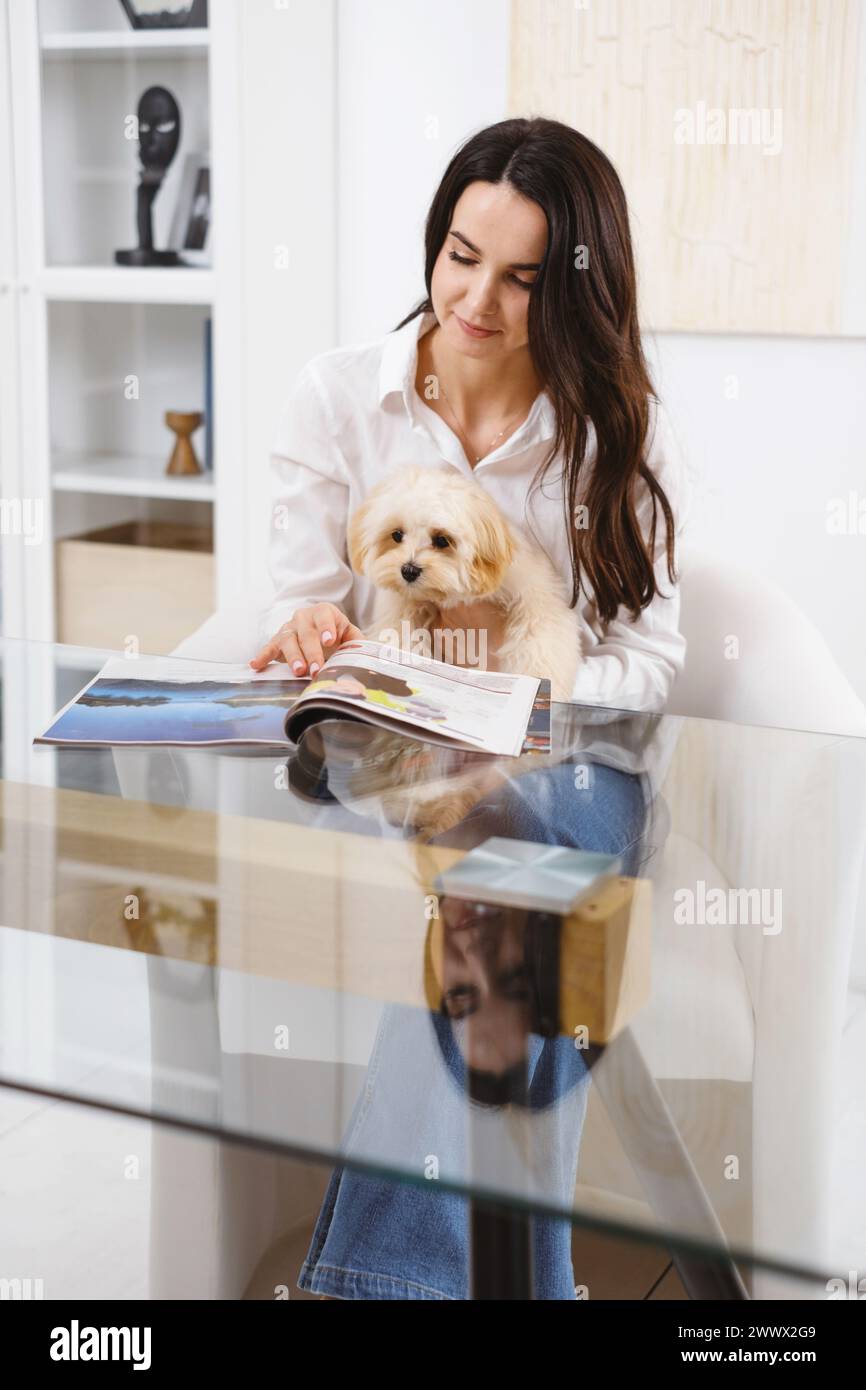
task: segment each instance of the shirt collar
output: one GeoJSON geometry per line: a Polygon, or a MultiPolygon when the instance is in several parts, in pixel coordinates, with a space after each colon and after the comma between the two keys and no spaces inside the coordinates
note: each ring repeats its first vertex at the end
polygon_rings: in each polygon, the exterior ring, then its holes
{"type": "MultiPolygon", "coordinates": [[[[400,328],[387,335],[384,342],[379,372],[378,393],[379,404],[383,405],[387,396],[393,393],[401,395],[411,419],[411,403],[417,366],[418,341],[435,323],[435,312],[429,310],[421,313],[400,328]]],[[[556,418],[553,403],[546,391],[542,390],[531,408],[529,415],[517,434],[524,437],[524,432],[532,431],[532,439],[525,439],[526,444],[553,438],[556,430],[556,418]]]]}
{"type": "Polygon", "coordinates": [[[392,332],[385,338],[379,373],[379,404],[383,404],[387,395],[395,392],[407,398],[413,385],[417,361],[417,349],[418,341],[436,320],[432,309],[419,314],[401,328],[392,332]]]}

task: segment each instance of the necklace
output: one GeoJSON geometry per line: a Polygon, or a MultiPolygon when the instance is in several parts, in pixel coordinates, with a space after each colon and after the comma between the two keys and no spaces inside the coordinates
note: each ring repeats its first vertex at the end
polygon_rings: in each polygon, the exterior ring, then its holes
{"type": "MultiPolygon", "coordinates": [[[[482,454],[476,455],[475,462],[480,462],[486,453],[490,453],[498,441],[519,418],[523,412],[521,411],[507,422],[506,426],[492,439],[482,454]]],[[[464,428],[461,424],[440,381],[440,387],[442,395],[458,427],[458,428],[465,447],[469,442],[464,428]]]]}

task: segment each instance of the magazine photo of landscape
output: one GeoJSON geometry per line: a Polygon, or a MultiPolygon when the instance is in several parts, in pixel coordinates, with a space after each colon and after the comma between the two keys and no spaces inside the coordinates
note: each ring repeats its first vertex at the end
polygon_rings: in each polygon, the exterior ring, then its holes
{"type": "Polygon", "coordinates": [[[161,742],[189,744],[242,740],[281,745],[286,743],[285,720],[306,682],[287,680],[252,680],[247,683],[206,681],[190,682],[98,678],[60,715],[43,738],[86,744],[161,742]]]}

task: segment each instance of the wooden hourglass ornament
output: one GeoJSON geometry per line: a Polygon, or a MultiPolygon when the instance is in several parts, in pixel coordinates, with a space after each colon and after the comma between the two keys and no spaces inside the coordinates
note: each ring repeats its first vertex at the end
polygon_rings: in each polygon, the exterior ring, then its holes
{"type": "Polygon", "coordinates": [[[190,437],[203,423],[204,417],[202,412],[191,412],[187,413],[171,411],[165,413],[165,423],[178,437],[166,470],[168,475],[182,475],[199,474],[203,471],[196,456],[190,437]]]}

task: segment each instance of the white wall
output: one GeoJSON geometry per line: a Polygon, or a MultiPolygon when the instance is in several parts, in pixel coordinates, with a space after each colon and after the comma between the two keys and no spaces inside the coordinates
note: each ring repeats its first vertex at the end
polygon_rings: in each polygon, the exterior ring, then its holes
{"type": "Polygon", "coordinates": [[[435,6],[421,0],[338,0],[338,341],[348,345],[391,330],[425,293],[423,231],[428,205],[451,156],[470,133],[504,117],[507,90],[509,0],[437,0],[435,6]]]}
{"type": "MultiPolygon", "coordinates": [[[[796,599],[821,629],[845,672],[866,700],[866,535],[828,536],[825,525],[827,501],[854,489],[866,500],[866,342],[862,339],[808,339],[661,334],[646,343],[658,371],[658,385],[671,410],[695,478],[693,537],[774,578],[796,599]],[[726,398],[726,377],[737,377],[739,399],[726,398]]],[[[366,340],[391,329],[423,293],[423,221],[434,189],[452,151],[471,131],[506,116],[509,0],[441,0],[433,7],[421,0],[338,0],[338,341],[343,344],[366,340]]]]}
{"type": "Polygon", "coordinates": [[[267,586],[267,542],[269,534],[268,455],[280,404],[306,360],[340,342],[337,317],[335,131],[335,0],[238,0],[243,6],[243,51],[241,55],[242,273],[244,375],[237,385],[244,404],[245,469],[249,491],[247,511],[251,581],[256,585],[267,586]]]}

